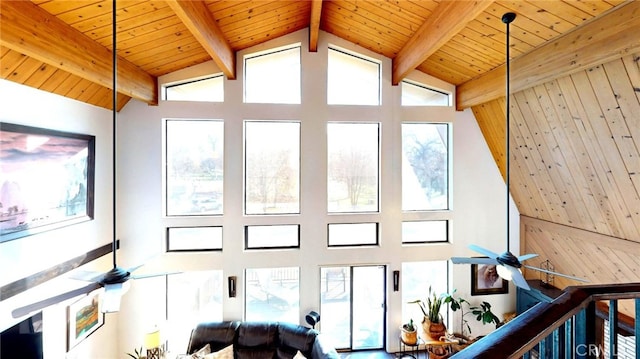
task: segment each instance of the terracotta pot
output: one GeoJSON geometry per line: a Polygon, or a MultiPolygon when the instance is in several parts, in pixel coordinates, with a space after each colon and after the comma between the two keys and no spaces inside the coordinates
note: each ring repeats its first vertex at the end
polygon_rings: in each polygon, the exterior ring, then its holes
{"type": "Polygon", "coordinates": [[[431,322],[428,317],[424,317],[422,324],[425,332],[431,339],[435,340],[439,340],[441,337],[446,335],[446,327],[442,320],[439,323],[431,322]]]}
{"type": "Polygon", "coordinates": [[[409,331],[405,329],[403,324],[400,329],[401,329],[401,339],[404,343],[409,345],[413,345],[417,343],[417,330],[409,331]]]}
{"type": "Polygon", "coordinates": [[[433,359],[441,359],[448,358],[451,354],[447,346],[436,346],[428,349],[429,353],[429,354],[428,358],[433,359]]]}

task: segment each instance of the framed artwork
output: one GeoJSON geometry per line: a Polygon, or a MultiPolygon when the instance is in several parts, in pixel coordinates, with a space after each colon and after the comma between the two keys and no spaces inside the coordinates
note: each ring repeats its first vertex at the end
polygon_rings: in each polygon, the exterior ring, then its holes
{"type": "Polygon", "coordinates": [[[69,351],[79,343],[99,328],[104,324],[104,314],[100,310],[100,296],[104,290],[97,290],[84,297],[72,304],[68,308],[68,344],[67,351],[69,351]]]}
{"type": "Polygon", "coordinates": [[[503,294],[507,294],[509,289],[508,281],[498,276],[496,265],[482,264],[471,264],[471,295],[503,294]]]}
{"type": "Polygon", "coordinates": [[[7,123],[0,123],[0,243],[45,231],[93,219],[94,210],[95,136],[57,131],[7,123]]]}

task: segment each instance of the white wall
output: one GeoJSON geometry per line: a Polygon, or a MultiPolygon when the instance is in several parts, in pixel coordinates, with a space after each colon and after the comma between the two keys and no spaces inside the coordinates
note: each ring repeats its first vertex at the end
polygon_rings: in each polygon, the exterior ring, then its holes
{"type": "MultiPolygon", "coordinates": [[[[401,270],[401,262],[447,259],[452,256],[477,255],[466,248],[467,243],[475,243],[501,253],[505,248],[504,184],[471,111],[455,112],[451,109],[435,108],[400,109],[399,88],[390,86],[390,60],[382,58],[384,73],[383,106],[372,108],[351,107],[326,108],[326,46],[328,42],[361,52],[373,58],[381,57],[322,32],[318,53],[308,53],[306,30],[237,54],[239,70],[243,54],[295,42],[302,42],[304,71],[303,78],[303,105],[242,105],[242,72],[238,70],[238,80],[225,81],[225,104],[163,102],[158,106],[148,106],[133,100],[120,112],[118,124],[118,237],[122,243],[118,256],[120,266],[128,267],[154,258],[141,271],[223,269],[224,276],[237,275],[241,283],[246,267],[301,266],[301,323],[306,312],[319,307],[319,267],[324,265],[387,264],[390,283],[392,270],[401,270]],[[280,217],[255,218],[242,215],[242,158],[242,121],[247,118],[297,119],[302,121],[302,145],[301,214],[295,218],[302,228],[301,249],[290,251],[246,252],[242,250],[244,225],[288,220],[280,217]],[[326,222],[345,218],[327,215],[323,162],[326,164],[325,123],[329,118],[382,122],[382,193],[380,214],[362,215],[358,218],[380,222],[381,244],[377,248],[326,249],[326,222]],[[400,225],[403,215],[400,209],[400,123],[403,119],[453,122],[453,196],[451,244],[405,247],[400,246],[400,225]],[[195,218],[165,218],[162,214],[162,118],[221,118],[225,120],[225,215],[221,217],[195,218]],[[224,225],[224,252],[164,254],[164,235],[166,226],[199,225],[224,225]]],[[[0,286],[111,242],[111,112],[61,97],[0,80],[0,121],[96,135],[96,212],[92,221],[0,244],[0,286]]],[[[163,322],[165,313],[164,281],[157,278],[134,282],[130,291],[124,298],[121,313],[107,315],[105,325],[66,355],[66,306],[75,299],[44,310],[45,358],[116,358],[140,346],[145,332],[154,324],[163,322]]],[[[58,279],[0,303],[0,331],[19,321],[10,317],[11,309],[77,283],[58,279]]],[[[453,266],[450,285],[468,299],[490,301],[498,315],[514,309],[513,296],[497,295],[471,298],[469,266],[453,266]]],[[[396,351],[400,319],[401,295],[390,288],[388,294],[387,346],[389,351],[396,351]]],[[[241,319],[243,311],[243,289],[240,285],[237,298],[224,298],[224,319],[241,319]]],[[[173,81],[215,70],[215,66],[209,63],[166,76],[163,80],[173,81]]],[[[454,91],[452,86],[415,71],[411,78],[447,91],[454,91]]],[[[97,270],[110,269],[110,256],[85,266],[97,270]]],[[[511,250],[517,252],[517,223],[511,225],[515,232],[511,250]]],[[[474,335],[480,335],[490,327],[473,328],[474,335]]],[[[517,222],[517,211],[510,217],[517,222]]]]}
{"type": "MultiPolygon", "coordinates": [[[[94,220],[6,242],[0,244],[0,286],[7,284],[87,252],[110,242],[112,237],[111,165],[111,112],[106,110],[0,79],[0,122],[19,124],[96,136],[95,203],[95,216],[94,220]]],[[[43,310],[44,343],[45,358],[64,358],[66,354],[67,306],[79,298],[75,298],[43,310]]],[[[0,302],[0,332],[25,319],[10,317],[12,309],[59,293],[63,290],[79,287],[86,283],[60,278],[0,302]]],[[[98,344],[114,342],[117,325],[117,317],[108,316],[104,326],[69,352],[68,357],[89,358],[118,358],[114,347],[98,344]]],[[[102,271],[110,268],[110,256],[106,256],[81,268],[102,271]]]]}
{"type": "MultiPolygon", "coordinates": [[[[152,273],[154,269],[187,271],[191,270],[222,269],[225,277],[235,275],[242,284],[244,268],[299,266],[301,270],[300,295],[300,321],[304,324],[304,314],[319,307],[319,267],[326,265],[378,264],[387,265],[390,284],[392,271],[401,269],[402,262],[448,259],[452,256],[478,255],[467,249],[466,244],[475,243],[498,252],[505,251],[505,186],[471,111],[456,112],[451,108],[424,108],[402,109],[399,105],[400,88],[390,85],[391,61],[322,32],[317,53],[307,52],[307,31],[301,31],[239,53],[237,57],[237,80],[225,81],[225,103],[196,103],[162,102],[156,107],[132,101],[121,111],[118,136],[119,180],[118,189],[119,237],[122,241],[123,265],[128,266],[154,258],[146,270],[152,273]],[[378,121],[382,124],[381,213],[357,215],[359,220],[379,222],[381,230],[380,247],[349,249],[326,249],[326,223],[347,218],[347,216],[326,214],[326,164],[325,122],[336,119],[378,121]],[[400,124],[402,120],[453,122],[453,195],[451,244],[404,247],[400,243],[401,231],[400,124]],[[162,131],[164,118],[212,118],[225,120],[225,190],[224,217],[168,218],[162,214],[162,182],[163,156],[162,131]],[[244,119],[296,119],[302,122],[302,143],[301,214],[297,216],[244,217],[242,213],[242,131],[244,119]],[[302,105],[248,105],[242,103],[242,55],[295,42],[302,42],[302,105]],[[383,107],[342,106],[334,108],[326,107],[326,62],[328,42],[381,60],[383,64],[383,107]],[[185,253],[164,253],[165,227],[204,224],[224,226],[224,250],[220,252],[185,253]],[[299,250],[248,252],[243,250],[243,226],[249,224],[275,223],[297,223],[301,224],[301,246],[299,250]]],[[[148,282],[137,281],[124,300],[120,316],[123,321],[119,337],[120,351],[128,351],[139,345],[146,330],[155,323],[161,323],[165,320],[164,281],[148,282]]],[[[450,286],[472,301],[489,300],[498,315],[514,309],[513,295],[494,295],[483,298],[470,296],[470,268],[464,265],[453,267],[450,286]]],[[[398,329],[401,323],[401,294],[388,288],[387,349],[396,352],[398,329]]],[[[242,319],[244,291],[239,285],[237,298],[224,298],[224,319],[242,319]]],[[[169,82],[203,75],[216,67],[209,63],[160,78],[160,82],[169,82]]],[[[415,71],[412,78],[453,93],[455,87],[415,71]]],[[[473,329],[474,336],[491,329],[487,326],[473,329]]]]}

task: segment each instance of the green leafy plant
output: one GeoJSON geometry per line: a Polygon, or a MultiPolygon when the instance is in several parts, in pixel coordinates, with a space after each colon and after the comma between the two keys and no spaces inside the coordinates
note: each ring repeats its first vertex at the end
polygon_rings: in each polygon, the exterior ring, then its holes
{"type": "Polygon", "coordinates": [[[438,295],[433,291],[430,285],[426,301],[423,301],[419,299],[408,303],[414,304],[418,304],[424,315],[426,317],[433,323],[439,323],[443,320],[440,314],[440,311],[446,297],[444,294],[438,295]]]}
{"type": "Polygon", "coordinates": [[[146,357],[144,356],[143,355],[143,349],[141,346],[140,349],[134,348],[134,353],[126,353],[128,356],[134,359],[142,359],[146,357]]]}
{"type": "Polygon", "coordinates": [[[462,335],[464,335],[466,329],[471,334],[471,328],[468,321],[465,317],[470,314],[476,317],[475,319],[485,325],[491,323],[495,323],[496,329],[500,322],[499,318],[491,311],[491,304],[485,301],[483,301],[480,305],[474,306],[467,300],[459,296],[455,296],[456,289],[450,294],[445,294],[444,298],[444,302],[448,304],[453,312],[460,310],[461,312],[461,327],[462,335]],[[465,313],[465,307],[467,308],[465,313]]]}

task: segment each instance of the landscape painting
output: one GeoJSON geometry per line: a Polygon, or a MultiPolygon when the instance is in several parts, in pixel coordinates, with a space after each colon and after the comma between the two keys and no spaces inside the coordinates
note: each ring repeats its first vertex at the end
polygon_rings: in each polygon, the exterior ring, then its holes
{"type": "Polygon", "coordinates": [[[98,290],[82,298],[68,307],[68,324],[69,328],[68,333],[68,351],[95,331],[104,324],[104,314],[100,310],[100,295],[103,290],[98,290]]]}
{"type": "Polygon", "coordinates": [[[95,136],[71,133],[0,122],[0,243],[55,228],[93,219],[94,163],[95,161],[95,136]]]}

